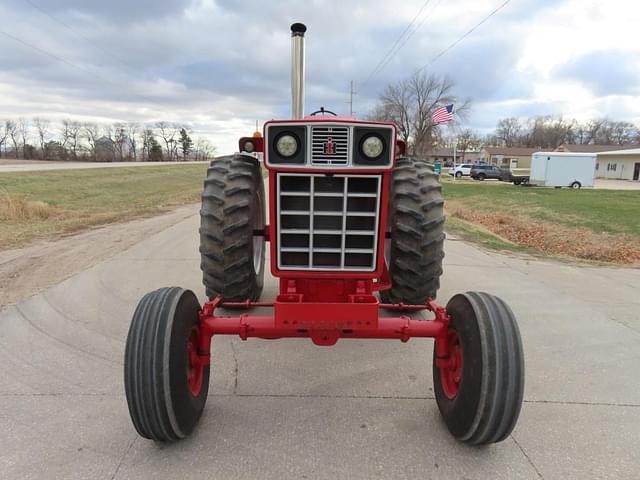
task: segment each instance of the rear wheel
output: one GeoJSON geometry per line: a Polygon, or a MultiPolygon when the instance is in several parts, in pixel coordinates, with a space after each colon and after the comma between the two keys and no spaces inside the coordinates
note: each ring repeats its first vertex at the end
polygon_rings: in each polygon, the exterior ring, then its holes
{"type": "Polygon", "coordinates": [[[581,187],[581,183],[577,181],[575,181],[569,186],[573,189],[580,189],[581,187]]]}
{"type": "Polygon", "coordinates": [[[389,228],[392,238],[388,241],[385,253],[393,287],[380,293],[383,302],[388,303],[420,304],[431,298],[435,298],[439,285],[439,279],[442,273],[443,246],[445,237],[444,226],[443,198],[438,176],[429,165],[422,161],[412,158],[399,158],[392,179],[389,218],[389,228]]]}
{"type": "Polygon", "coordinates": [[[200,337],[198,314],[201,306],[193,292],[176,287],[160,289],[146,294],[140,301],[134,313],[126,343],[124,369],[126,397],[131,418],[135,428],[142,437],[158,441],[175,441],[190,434],[200,419],[208,395],[210,367],[202,362],[198,352],[200,337]]]}
{"type": "Polygon", "coordinates": [[[265,221],[264,187],[260,167],[256,159],[248,155],[236,154],[231,156],[220,157],[211,162],[204,184],[202,199],[200,235],[201,268],[207,295],[210,299],[220,295],[230,301],[258,300],[263,288],[265,256],[265,239],[264,235],[265,221]]]}
{"type": "Polygon", "coordinates": [[[448,302],[447,309],[451,319],[447,338],[449,354],[446,367],[440,368],[436,365],[435,347],[433,368],[434,390],[439,409],[450,432],[459,440],[471,444],[478,445],[499,442],[508,437],[517,422],[523,398],[524,382],[524,360],[521,339],[515,317],[505,302],[495,296],[479,292],[470,292],[456,295],[448,302]]]}
{"type": "Polygon", "coordinates": [[[463,176],[462,172],[458,171],[458,173],[457,171],[455,175],[456,177],[457,178],[461,178],[463,176]]]}
{"type": "Polygon", "coordinates": [[[481,173],[477,175],[477,179],[481,181],[484,181],[486,179],[486,175],[483,173],[481,173]]]}

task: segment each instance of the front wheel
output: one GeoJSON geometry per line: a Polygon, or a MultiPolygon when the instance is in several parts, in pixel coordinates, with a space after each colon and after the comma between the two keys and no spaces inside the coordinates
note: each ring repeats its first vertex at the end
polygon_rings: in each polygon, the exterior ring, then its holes
{"type": "Polygon", "coordinates": [[[455,176],[459,179],[460,178],[463,176],[462,172],[456,172],[455,176]]]}
{"type": "Polygon", "coordinates": [[[458,440],[475,445],[499,442],[507,438],[516,424],[522,404],[524,387],[524,358],[519,330],[513,313],[504,301],[495,296],[479,292],[454,295],[447,305],[450,320],[447,338],[449,357],[443,360],[445,364],[438,368],[435,347],[433,371],[435,397],[440,411],[449,430],[458,440]]]}
{"type": "Polygon", "coordinates": [[[126,343],[124,366],[125,390],[130,415],[135,428],[140,435],[149,439],[166,442],[176,441],[190,434],[198,422],[203,411],[208,393],[210,368],[199,354],[200,332],[198,316],[200,305],[193,292],[176,287],[160,289],[146,294],[140,301],[134,313],[126,343]]]}
{"type": "Polygon", "coordinates": [[[581,183],[577,181],[575,181],[569,186],[573,189],[580,189],[581,187],[581,183]]]}

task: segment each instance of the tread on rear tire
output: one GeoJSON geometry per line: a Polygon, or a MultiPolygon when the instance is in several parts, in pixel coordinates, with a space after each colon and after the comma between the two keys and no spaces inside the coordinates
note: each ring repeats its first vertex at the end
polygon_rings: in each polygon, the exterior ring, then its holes
{"type": "Polygon", "coordinates": [[[444,256],[444,202],[438,177],[430,165],[421,160],[407,157],[398,159],[396,168],[393,172],[390,198],[389,221],[391,236],[388,263],[392,284],[392,288],[380,292],[382,302],[389,303],[421,304],[430,298],[435,299],[440,284],[439,280],[442,273],[442,260],[444,256]]]}
{"type": "Polygon", "coordinates": [[[253,235],[258,231],[264,231],[265,221],[264,185],[259,163],[254,157],[240,154],[229,155],[212,160],[206,176],[202,198],[200,233],[201,268],[207,296],[211,299],[219,295],[230,301],[258,300],[263,289],[265,256],[265,241],[263,235],[253,235]]]}

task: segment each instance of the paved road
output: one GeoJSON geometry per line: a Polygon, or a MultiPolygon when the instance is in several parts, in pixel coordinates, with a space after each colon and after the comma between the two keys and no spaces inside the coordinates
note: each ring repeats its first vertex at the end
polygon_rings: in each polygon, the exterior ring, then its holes
{"type": "MultiPolygon", "coordinates": [[[[466,289],[481,289],[504,296],[520,319],[527,360],[526,399],[519,424],[511,438],[500,444],[478,449],[464,446],[451,439],[439,417],[431,386],[431,341],[340,341],[333,349],[319,348],[304,340],[261,341],[222,337],[214,339],[211,394],[200,426],[191,438],[170,446],[160,446],[137,437],[129,420],[122,385],[122,361],[125,335],[135,302],[148,290],[174,284],[192,288],[202,297],[197,252],[197,217],[190,217],[116,256],[0,313],[0,479],[69,478],[127,479],[150,478],[283,479],[287,478],[330,479],[412,478],[529,479],[639,478],[640,464],[640,271],[631,269],[585,268],[486,253],[459,241],[449,241],[441,300],[466,289]]],[[[265,296],[273,295],[276,283],[268,281],[265,296]]]]}
{"type": "Polygon", "coordinates": [[[204,162],[189,161],[185,162],[86,162],[45,161],[20,161],[19,163],[14,161],[4,162],[0,161],[0,173],[41,171],[62,170],[101,168],[136,167],[173,165],[196,164],[200,164],[204,162]]]}

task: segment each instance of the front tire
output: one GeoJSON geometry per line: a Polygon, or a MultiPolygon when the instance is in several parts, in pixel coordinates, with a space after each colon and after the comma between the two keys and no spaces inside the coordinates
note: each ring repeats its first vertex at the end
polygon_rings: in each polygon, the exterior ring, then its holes
{"type": "Polygon", "coordinates": [[[455,176],[459,179],[460,178],[463,176],[462,172],[456,172],[455,176]]]}
{"type": "Polygon", "coordinates": [[[265,258],[265,208],[263,179],[259,164],[255,158],[247,155],[237,154],[231,156],[219,157],[212,161],[206,176],[202,198],[200,237],[201,269],[207,296],[212,299],[220,295],[226,300],[233,301],[258,300],[263,289],[265,258]]]}
{"type": "Polygon", "coordinates": [[[449,365],[444,368],[437,368],[435,347],[433,371],[435,397],[440,411],[449,430],[459,441],[475,445],[489,444],[502,441],[509,436],[517,421],[522,404],[524,387],[524,358],[519,330],[513,313],[504,301],[495,296],[478,292],[455,295],[448,303],[447,308],[450,318],[448,337],[449,349],[449,365]]]}
{"type": "Polygon", "coordinates": [[[210,367],[198,361],[198,344],[200,333],[198,315],[201,306],[193,292],[176,287],[160,289],[146,294],[140,301],[134,313],[126,343],[124,366],[125,390],[130,415],[135,428],[141,436],[157,441],[170,442],[183,438],[190,434],[200,419],[208,395],[210,367]]]}
{"type": "Polygon", "coordinates": [[[444,224],[443,200],[440,183],[437,175],[429,165],[422,161],[412,158],[399,158],[392,177],[389,223],[391,234],[390,245],[386,254],[391,278],[392,288],[380,292],[382,302],[389,303],[421,304],[430,298],[435,299],[442,271],[443,247],[445,237],[444,224]]]}
{"type": "Polygon", "coordinates": [[[580,189],[582,185],[581,184],[580,182],[576,181],[575,181],[569,186],[573,189],[580,189]]]}

